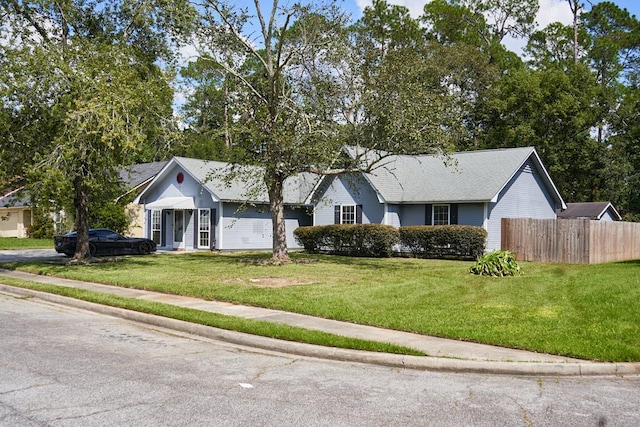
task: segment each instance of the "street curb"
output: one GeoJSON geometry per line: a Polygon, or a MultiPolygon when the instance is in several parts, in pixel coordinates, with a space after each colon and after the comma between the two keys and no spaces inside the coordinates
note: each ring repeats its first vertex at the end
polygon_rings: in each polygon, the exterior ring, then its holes
{"type": "Polygon", "coordinates": [[[99,304],[43,292],[0,284],[0,291],[8,294],[31,297],[45,301],[113,316],[128,320],[200,336],[233,344],[308,357],[369,364],[391,367],[440,372],[471,373],[528,376],[619,376],[640,375],[640,363],[599,363],[587,361],[580,363],[500,362],[476,361],[423,356],[410,356],[326,347],[258,336],[201,325],[179,320],[99,304]]]}

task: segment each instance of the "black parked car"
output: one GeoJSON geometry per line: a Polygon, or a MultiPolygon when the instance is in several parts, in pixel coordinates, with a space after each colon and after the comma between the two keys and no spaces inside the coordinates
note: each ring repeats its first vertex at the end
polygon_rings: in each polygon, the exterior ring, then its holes
{"type": "MultiPolygon", "coordinates": [[[[150,239],[142,238],[126,237],[110,229],[89,229],[89,249],[92,256],[100,255],[148,254],[156,251],[156,243],[150,239]]],[[[55,236],[54,239],[55,250],[59,253],[63,253],[68,256],[72,256],[75,253],[77,240],[77,232],[72,232],[62,236],[55,236]]]]}

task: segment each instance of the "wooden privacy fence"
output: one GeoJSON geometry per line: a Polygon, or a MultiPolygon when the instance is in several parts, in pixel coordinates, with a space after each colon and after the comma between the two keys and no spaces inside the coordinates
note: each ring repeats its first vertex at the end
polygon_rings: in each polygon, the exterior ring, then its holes
{"type": "Polygon", "coordinates": [[[580,264],[592,264],[627,260],[640,259],[640,223],[599,221],[584,219],[541,219],[519,218],[502,218],[501,245],[502,249],[514,252],[517,260],[540,262],[554,262],[580,264]]]}

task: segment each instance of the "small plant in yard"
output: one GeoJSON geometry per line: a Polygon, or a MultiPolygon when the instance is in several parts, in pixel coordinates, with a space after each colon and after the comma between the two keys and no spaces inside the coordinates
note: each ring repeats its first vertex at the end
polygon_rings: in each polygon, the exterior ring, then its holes
{"type": "Polygon", "coordinates": [[[521,275],[522,273],[520,267],[516,261],[515,257],[512,252],[501,250],[495,250],[478,258],[475,264],[471,267],[470,272],[473,274],[500,277],[521,275]]]}

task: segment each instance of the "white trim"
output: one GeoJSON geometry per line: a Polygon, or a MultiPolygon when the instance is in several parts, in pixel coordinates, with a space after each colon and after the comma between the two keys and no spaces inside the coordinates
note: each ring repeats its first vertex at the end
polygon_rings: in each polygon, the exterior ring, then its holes
{"type": "Polygon", "coordinates": [[[357,224],[357,205],[355,204],[343,204],[338,206],[340,206],[340,224],[345,224],[344,219],[344,213],[345,215],[344,208],[347,207],[352,207],[353,209],[353,222],[345,223],[348,224],[357,224]]]}
{"type": "MultiPolygon", "coordinates": [[[[149,218],[150,222],[149,226],[150,234],[149,238],[154,241],[154,231],[157,231],[159,234],[157,244],[159,246],[161,245],[162,233],[162,209],[151,209],[149,218]],[[154,230],[154,213],[158,213],[158,228],[154,230]]],[[[145,222],[147,217],[145,214],[145,222]]],[[[146,231],[146,226],[145,229],[146,231]]]]}
{"type": "Polygon", "coordinates": [[[163,209],[186,210],[191,210],[195,209],[194,197],[186,197],[182,196],[180,197],[167,197],[159,199],[153,202],[147,203],[145,206],[146,209],[163,209]]]}
{"type": "Polygon", "coordinates": [[[216,232],[216,249],[220,249],[224,248],[223,241],[224,235],[223,230],[224,232],[224,214],[223,210],[224,206],[222,201],[219,201],[218,204],[217,215],[216,213],[217,218],[217,222],[218,226],[216,232]]]}
{"type": "Polygon", "coordinates": [[[435,222],[435,208],[437,207],[441,207],[446,206],[447,208],[447,224],[437,224],[440,225],[450,225],[451,223],[451,204],[439,203],[435,204],[432,204],[432,216],[431,214],[432,224],[430,225],[436,225],[435,222]]]}
{"type": "Polygon", "coordinates": [[[482,227],[486,230],[488,231],[488,202],[484,202],[483,205],[483,222],[482,227]]]}
{"type": "Polygon", "coordinates": [[[199,249],[209,249],[211,246],[211,234],[212,230],[211,223],[212,225],[211,216],[211,209],[207,208],[198,208],[197,211],[198,218],[197,225],[198,223],[197,238],[196,247],[199,249]],[[202,212],[206,212],[208,217],[207,226],[206,230],[202,228],[203,224],[201,214],[202,212]],[[201,233],[208,233],[207,241],[206,245],[201,245],[201,233]]]}
{"type": "Polygon", "coordinates": [[[610,207],[613,212],[613,215],[611,216],[615,219],[614,220],[620,221],[623,219],[613,205],[609,202],[605,208],[603,210],[597,217],[599,221],[609,209],[610,207]]]}

